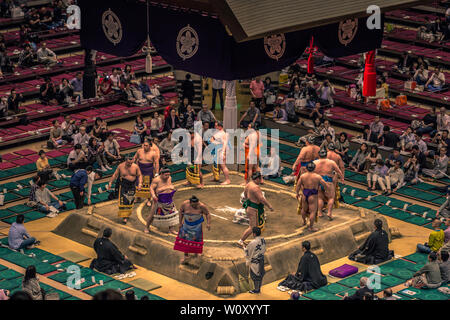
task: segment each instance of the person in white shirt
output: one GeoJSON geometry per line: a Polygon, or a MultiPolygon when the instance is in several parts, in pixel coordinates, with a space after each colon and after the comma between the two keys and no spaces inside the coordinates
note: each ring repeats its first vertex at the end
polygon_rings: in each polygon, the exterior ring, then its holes
{"type": "Polygon", "coordinates": [[[447,130],[450,131],[450,117],[447,113],[446,115],[446,108],[441,106],[440,111],[437,115],[437,131],[441,133],[442,133],[443,130],[447,130]]]}
{"type": "Polygon", "coordinates": [[[86,128],[84,127],[80,127],[79,130],[79,132],[73,136],[73,141],[74,145],[79,144],[81,145],[83,149],[87,148],[87,147],[89,143],[90,136],[86,133],[86,128]]]}
{"type": "Polygon", "coordinates": [[[401,160],[396,160],[394,166],[389,169],[387,174],[384,178],[382,177],[378,177],[378,182],[380,186],[383,191],[382,195],[390,195],[396,191],[404,185],[404,172],[401,166],[402,164],[401,160]],[[392,191],[392,186],[395,186],[392,191]]]}
{"type": "Polygon", "coordinates": [[[152,137],[156,137],[160,131],[163,126],[164,125],[163,120],[159,115],[158,112],[154,112],[153,116],[150,121],[150,129],[151,135],[152,137]]]}
{"type": "Polygon", "coordinates": [[[41,43],[41,47],[37,50],[37,54],[38,62],[48,66],[57,64],[59,62],[55,53],[51,50],[46,47],[46,42],[41,43]]]}
{"type": "Polygon", "coordinates": [[[334,128],[330,126],[329,120],[325,120],[323,124],[323,127],[321,131],[321,135],[324,137],[327,135],[325,134],[330,134],[332,138],[332,141],[335,141],[335,132],[334,128]]]}
{"type": "Polygon", "coordinates": [[[262,164],[264,165],[262,169],[261,170],[263,176],[268,178],[271,179],[278,178],[281,174],[282,167],[281,166],[281,160],[279,156],[276,151],[276,149],[272,147],[271,149],[271,153],[269,158],[261,158],[261,160],[265,160],[268,162],[262,164]],[[265,164],[267,163],[267,167],[265,164]]]}
{"type": "Polygon", "coordinates": [[[428,81],[426,82],[425,87],[426,87],[431,91],[438,91],[442,89],[445,84],[445,75],[442,71],[442,69],[439,65],[436,70],[437,71],[433,72],[428,81]]]}

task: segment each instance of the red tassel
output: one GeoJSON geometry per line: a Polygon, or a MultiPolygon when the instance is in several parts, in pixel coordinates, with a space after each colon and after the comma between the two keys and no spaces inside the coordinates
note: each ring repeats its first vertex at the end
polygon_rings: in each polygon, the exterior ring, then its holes
{"type": "Polygon", "coordinates": [[[307,73],[309,74],[313,74],[314,72],[314,59],[313,55],[314,51],[313,42],[314,44],[313,37],[311,37],[309,50],[309,54],[307,66],[307,73]]]}
{"type": "Polygon", "coordinates": [[[376,94],[376,80],[375,57],[375,50],[371,50],[373,51],[370,51],[366,54],[365,65],[363,84],[363,96],[366,97],[375,96],[376,94]]]}

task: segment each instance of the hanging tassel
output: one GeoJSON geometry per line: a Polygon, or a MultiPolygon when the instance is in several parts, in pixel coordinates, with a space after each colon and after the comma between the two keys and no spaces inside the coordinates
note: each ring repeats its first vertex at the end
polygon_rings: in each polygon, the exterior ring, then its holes
{"type": "Polygon", "coordinates": [[[364,97],[368,97],[375,96],[376,94],[376,80],[375,57],[375,50],[371,50],[373,51],[369,51],[366,55],[364,72],[363,85],[363,95],[364,97]]]}
{"type": "Polygon", "coordinates": [[[314,58],[313,54],[315,50],[314,49],[313,45],[314,41],[313,42],[313,37],[311,37],[309,50],[309,54],[307,66],[307,73],[309,74],[313,74],[314,72],[314,58]]]}
{"type": "Polygon", "coordinates": [[[150,47],[151,49],[150,42],[149,38],[148,36],[147,42],[146,53],[147,51],[146,62],[145,67],[146,73],[151,74],[152,72],[152,59],[151,52],[150,47]]]}

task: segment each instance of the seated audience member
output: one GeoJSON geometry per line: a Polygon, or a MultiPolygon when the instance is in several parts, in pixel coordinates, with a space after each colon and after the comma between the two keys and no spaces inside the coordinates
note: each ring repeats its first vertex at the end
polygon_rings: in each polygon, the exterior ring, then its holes
{"type": "Polygon", "coordinates": [[[392,132],[390,127],[388,126],[384,126],[383,130],[383,134],[381,139],[381,143],[386,147],[395,148],[393,149],[397,148],[400,140],[399,137],[399,135],[394,132],[392,132]]]}
{"type": "Polygon", "coordinates": [[[443,251],[441,250],[439,254],[439,261],[440,259],[439,266],[441,274],[442,282],[443,283],[449,283],[450,281],[450,265],[449,254],[447,251],[443,251]]]}
{"type": "Polygon", "coordinates": [[[54,105],[58,104],[56,92],[54,85],[49,77],[45,77],[45,83],[40,86],[40,99],[43,104],[50,104],[54,105]]]}
{"type": "Polygon", "coordinates": [[[425,115],[420,123],[420,126],[416,131],[417,134],[425,134],[429,132],[430,136],[434,136],[436,131],[437,124],[437,120],[436,107],[433,107],[430,112],[425,115]]]}
{"type": "Polygon", "coordinates": [[[151,92],[149,96],[148,96],[151,100],[151,102],[158,105],[163,103],[165,99],[163,95],[160,92],[159,87],[156,83],[151,86],[150,91],[151,92]]]}
{"type": "Polygon", "coordinates": [[[369,171],[367,175],[368,186],[368,190],[375,190],[377,182],[382,181],[383,183],[388,172],[388,168],[384,163],[383,159],[378,159],[374,168],[370,170],[369,171]]]}
{"type": "Polygon", "coordinates": [[[109,163],[112,163],[117,161],[121,159],[120,151],[120,147],[119,144],[115,138],[115,133],[111,131],[107,134],[107,138],[104,143],[105,156],[109,163]]]}
{"type": "Polygon", "coordinates": [[[24,48],[19,55],[18,66],[22,67],[23,68],[29,68],[37,64],[37,57],[36,53],[32,49],[31,45],[27,44],[24,48]]]}
{"type": "Polygon", "coordinates": [[[410,127],[408,127],[404,133],[399,137],[401,139],[400,140],[402,151],[411,150],[411,149],[415,144],[416,146],[416,138],[412,128],[410,127]]]}
{"type": "Polygon", "coordinates": [[[49,217],[55,217],[58,212],[65,207],[63,202],[47,188],[45,182],[39,181],[37,185],[39,186],[36,190],[36,201],[38,205],[39,210],[44,213],[47,213],[49,217]],[[56,211],[51,208],[52,206],[56,211]]]}
{"type": "Polygon", "coordinates": [[[196,119],[195,111],[194,111],[192,106],[188,104],[187,109],[183,116],[182,127],[186,129],[193,129],[194,127],[194,123],[196,119]]]}
{"type": "Polygon", "coordinates": [[[331,139],[334,143],[335,139],[335,131],[333,127],[331,126],[330,125],[329,120],[324,120],[323,125],[323,127],[321,131],[322,136],[325,138],[326,135],[329,134],[331,135],[331,139]]]}
{"type": "Polygon", "coordinates": [[[327,148],[330,143],[334,144],[334,141],[332,139],[332,135],[330,133],[326,133],[324,137],[324,139],[321,144],[320,147],[320,149],[327,148]]]}
{"type": "Polygon", "coordinates": [[[33,176],[32,181],[31,179],[29,198],[28,196],[28,203],[27,201],[26,205],[33,208],[37,206],[36,195],[36,191],[38,187],[37,183],[40,181],[40,177],[37,175],[35,176],[33,176]]]}
{"type": "Polygon", "coordinates": [[[349,158],[348,153],[350,144],[349,143],[347,133],[343,132],[339,133],[339,137],[335,142],[335,148],[336,146],[335,152],[339,154],[344,162],[344,163],[348,163],[349,162],[349,158]]]}
{"type": "Polygon", "coordinates": [[[0,75],[6,74],[10,74],[14,72],[14,65],[9,57],[7,53],[7,50],[5,44],[0,44],[0,75]]]}
{"type": "Polygon", "coordinates": [[[38,11],[36,8],[34,8],[30,10],[30,11],[27,18],[27,23],[31,30],[31,31],[35,32],[44,30],[43,29],[43,26],[41,25],[39,12],[38,11]]]}
{"type": "Polygon", "coordinates": [[[129,82],[125,82],[125,84],[124,91],[126,95],[126,99],[130,102],[132,102],[138,104],[142,104],[146,102],[146,100],[142,93],[138,88],[138,87],[133,84],[129,82]]]}
{"type": "Polygon", "coordinates": [[[20,113],[19,107],[20,103],[24,102],[25,101],[22,95],[23,94],[17,94],[15,89],[11,89],[10,94],[7,101],[8,111],[11,113],[17,114],[20,113]]]}
{"type": "Polygon", "coordinates": [[[424,153],[419,151],[421,150],[419,148],[417,145],[413,145],[412,149],[411,150],[411,154],[416,156],[417,160],[417,164],[419,164],[419,173],[421,173],[423,168],[425,168],[426,164],[426,157],[424,153]]]}
{"type": "Polygon", "coordinates": [[[69,154],[67,160],[67,165],[70,170],[74,171],[78,169],[85,168],[88,164],[87,158],[85,153],[82,149],[82,147],[80,144],[76,144],[75,146],[74,144],[74,148],[69,154]]]}
{"type": "Polygon", "coordinates": [[[80,127],[79,130],[79,132],[74,135],[73,136],[73,144],[75,145],[80,144],[82,148],[82,149],[86,149],[89,143],[90,137],[86,132],[86,127],[80,127]]]}
{"type": "Polygon", "coordinates": [[[139,81],[139,86],[138,84],[139,89],[142,93],[145,98],[150,101],[152,100],[152,94],[149,86],[146,81],[148,80],[144,77],[142,77],[139,81]]]}
{"type": "Polygon", "coordinates": [[[440,179],[446,176],[446,175],[449,159],[447,155],[447,150],[445,147],[441,147],[439,151],[439,154],[434,155],[434,158],[433,169],[423,168],[422,171],[423,175],[429,176],[435,179],[440,179]]]}
{"type": "Polygon", "coordinates": [[[100,141],[104,141],[107,139],[108,133],[107,123],[102,118],[98,117],[97,117],[94,122],[94,125],[92,131],[92,136],[100,140],[100,141]]]}
{"type": "Polygon", "coordinates": [[[376,163],[377,161],[382,159],[381,153],[379,151],[377,146],[376,145],[372,145],[371,147],[370,145],[370,151],[368,155],[366,157],[366,162],[364,167],[364,171],[368,172],[369,171],[376,166],[376,163]]]}
{"type": "Polygon", "coordinates": [[[401,161],[395,161],[395,165],[390,168],[389,169],[385,177],[378,177],[378,183],[383,191],[382,195],[386,195],[388,196],[395,192],[404,185],[404,172],[401,166],[401,161]],[[394,189],[392,190],[392,186],[394,189]]]}
{"type": "Polygon", "coordinates": [[[429,151],[427,145],[428,144],[424,141],[423,140],[422,135],[416,133],[415,136],[416,143],[418,146],[419,147],[419,151],[424,153],[427,156],[432,156],[434,155],[434,151],[433,150],[429,151]]]}
{"type": "Polygon", "coordinates": [[[436,134],[432,141],[432,142],[437,144],[438,146],[438,150],[439,150],[444,147],[445,149],[446,147],[447,151],[446,155],[449,156],[450,156],[450,147],[449,149],[450,144],[449,131],[447,130],[442,130],[441,133],[436,134]]]}
{"type": "Polygon", "coordinates": [[[395,162],[399,160],[402,167],[403,163],[403,158],[400,153],[400,149],[398,148],[394,148],[392,154],[390,154],[388,160],[386,164],[388,167],[392,167],[395,166],[395,162]]]}
{"type": "Polygon", "coordinates": [[[392,288],[388,288],[383,291],[383,299],[381,300],[396,300],[398,299],[393,296],[392,288]]]}
{"type": "Polygon", "coordinates": [[[75,77],[70,81],[70,84],[72,88],[73,92],[73,96],[82,96],[83,88],[83,74],[80,70],[79,72],[77,72],[75,77]]]}
{"type": "Polygon", "coordinates": [[[409,71],[410,67],[412,66],[413,60],[409,54],[408,52],[403,52],[402,55],[396,65],[393,66],[393,69],[398,71],[401,73],[403,73],[409,71]]]}
{"type": "Polygon", "coordinates": [[[322,121],[324,121],[324,110],[321,106],[320,102],[317,102],[315,105],[315,106],[310,113],[309,116],[313,122],[314,122],[316,118],[318,118],[322,121]]]}
{"type": "Polygon", "coordinates": [[[249,124],[252,124],[252,127],[256,129],[260,127],[261,123],[261,116],[260,111],[256,106],[255,101],[251,100],[249,104],[249,107],[243,115],[239,121],[239,126],[246,128],[247,128],[249,124]]]}
{"type": "Polygon", "coordinates": [[[437,259],[437,253],[433,251],[433,252],[429,253],[428,258],[428,262],[418,271],[414,275],[414,277],[406,282],[406,286],[412,286],[415,288],[423,288],[425,287],[431,289],[437,288],[441,285],[442,281],[441,274],[439,266],[437,259]]]}
{"type": "Polygon", "coordinates": [[[326,276],[322,273],[319,261],[317,257],[314,253],[310,251],[311,245],[309,241],[303,241],[301,251],[302,249],[303,254],[298,265],[297,272],[294,274],[289,274],[287,278],[281,282],[278,286],[286,287],[292,290],[308,291],[322,287],[327,285],[327,280],[326,276]]]}
{"type": "Polygon", "coordinates": [[[58,120],[53,120],[52,123],[53,125],[50,131],[49,139],[47,143],[47,146],[52,149],[60,147],[66,143],[66,141],[62,139],[63,132],[59,124],[58,120]]]}
{"type": "Polygon", "coordinates": [[[388,246],[389,244],[389,240],[387,232],[383,230],[382,226],[383,226],[381,219],[376,219],[374,223],[376,230],[372,232],[363,244],[354,252],[350,254],[349,259],[362,263],[371,265],[375,264],[379,264],[393,258],[393,252],[389,250],[388,246]]]}
{"type": "Polygon", "coordinates": [[[47,48],[46,43],[47,42],[42,42],[40,47],[37,51],[37,58],[39,63],[49,66],[57,64],[59,62],[55,53],[51,50],[47,48]]]}
{"type": "Polygon", "coordinates": [[[438,252],[441,247],[442,247],[444,243],[445,235],[444,230],[441,229],[441,223],[440,219],[436,218],[432,220],[432,226],[434,230],[430,233],[429,238],[427,243],[417,245],[417,252],[428,254],[433,251],[434,252],[438,252]]]}
{"type": "Polygon", "coordinates": [[[99,143],[97,139],[93,137],[92,136],[89,140],[88,146],[87,151],[88,149],[87,158],[89,165],[94,165],[92,164],[97,163],[99,167],[100,167],[102,172],[109,170],[113,169],[112,168],[108,166],[108,163],[105,156],[103,143],[99,143]]]}
{"type": "Polygon", "coordinates": [[[306,140],[307,142],[310,137],[313,139],[314,144],[321,144],[323,139],[321,133],[324,127],[321,118],[316,118],[313,122],[313,128],[308,129],[308,134],[305,135],[299,138],[296,144],[298,147],[302,144],[306,144],[306,140]]]}
{"type": "Polygon", "coordinates": [[[413,80],[417,82],[417,85],[425,85],[428,79],[428,71],[422,63],[420,66],[419,64],[419,68],[415,73],[413,77],[413,80]]]}
{"type": "Polygon", "coordinates": [[[437,91],[442,90],[445,84],[445,75],[442,71],[442,69],[440,66],[436,68],[435,72],[433,72],[428,80],[425,84],[425,88],[426,87],[431,91],[437,91]]]}
{"type": "MultiPolygon", "coordinates": [[[[447,188],[447,193],[445,202],[441,205],[436,214],[436,217],[442,217],[447,219],[447,222],[450,222],[450,187],[447,188]]],[[[450,227],[448,230],[445,231],[449,234],[448,237],[446,232],[446,243],[450,238],[450,227]]]]}
{"type": "Polygon", "coordinates": [[[72,116],[70,115],[66,115],[64,116],[64,120],[61,124],[61,128],[63,132],[63,139],[70,142],[73,140],[73,134],[74,136],[76,129],[77,131],[77,127],[75,123],[76,121],[70,117],[72,116]]]}
{"type": "Polygon", "coordinates": [[[170,130],[165,138],[160,142],[159,146],[161,153],[161,155],[165,158],[166,158],[170,159],[171,155],[171,153],[176,144],[175,141],[172,141],[172,131],[170,130]]]}
{"type": "Polygon", "coordinates": [[[269,158],[265,158],[267,159],[267,165],[263,164],[264,169],[262,169],[262,173],[265,179],[266,178],[273,179],[277,178],[281,176],[281,160],[279,156],[276,151],[276,149],[272,147],[271,149],[271,153],[269,158]]]}
{"type": "Polygon", "coordinates": [[[329,80],[324,80],[317,90],[318,98],[319,96],[319,101],[322,105],[327,106],[333,107],[334,105],[334,101],[332,97],[335,93],[335,91],[329,80]]]}
{"type": "Polygon", "coordinates": [[[210,128],[212,128],[214,127],[214,123],[217,121],[214,115],[210,109],[209,111],[209,108],[207,104],[202,104],[202,109],[198,112],[197,117],[198,121],[202,121],[202,123],[207,122],[209,123],[210,128]]]}
{"type": "Polygon", "coordinates": [[[375,116],[374,121],[370,124],[369,139],[370,142],[379,143],[380,143],[383,135],[383,130],[384,126],[382,122],[381,123],[380,118],[377,114],[377,116],[375,116]]]}
{"type": "Polygon", "coordinates": [[[366,125],[363,126],[363,132],[362,136],[359,137],[363,139],[362,140],[369,142],[370,132],[370,126],[366,124],[366,125]]]}
{"type": "Polygon", "coordinates": [[[74,91],[71,85],[67,79],[63,78],[60,85],[57,88],[57,99],[59,104],[68,104],[72,102],[73,92],[74,91]]]}
{"type": "Polygon", "coordinates": [[[98,90],[98,95],[101,96],[105,96],[113,92],[112,86],[112,82],[107,74],[103,74],[103,78],[99,82],[98,90]]]}
{"type": "Polygon", "coordinates": [[[112,70],[112,74],[109,77],[110,82],[111,80],[111,87],[112,91],[116,93],[120,93],[121,92],[122,84],[120,75],[121,71],[121,69],[119,68],[115,68],[112,70]]]}
{"type": "Polygon", "coordinates": [[[178,115],[180,115],[180,119],[186,113],[188,105],[190,105],[189,103],[189,99],[185,97],[181,102],[178,108],[178,115]]]}
{"type": "Polygon", "coordinates": [[[163,120],[159,115],[158,112],[155,112],[154,111],[153,116],[150,121],[150,132],[152,137],[156,137],[162,130],[164,125],[163,120]]]}
{"type": "Polygon", "coordinates": [[[445,107],[441,107],[439,112],[437,115],[437,132],[441,132],[444,130],[450,131],[450,114],[449,116],[446,112],[446,108],[445,107]]]}
{"type": "Polygon", "coordinates": [[[360,147],[357,151],[355,155],[349,165],[350,168],[359,172],[363,171],[365,167],[366,163],[367,157],[369,154],[368,147],[367,143],[362,143],[360,147]]]}
{"type": "Polygon", "coordinates": [[[90,269],[95,269],[101,272],[108,274],[113,274],[118,273],[123,274],[127,271],[131,269],[136,269],[136,267],[129,261],[127,257],[122,254],[118,249],[115,244],[111,242],[110,238],[112,234],[112,228],[107,228],[103,231],[103,235],[101,238],[97,238],[94,243],[94,249],[98,257],[93,260],[90,265],[90,269]]]}
{"type": "Polygon", "coordinates": [[[142,144],[144,140],[147,135],[147,126],[144,122],[144,120],[142,116],[141,115],[137,115],[135,122],[134,129],[134,133],[139,135],[142,144]]]}
{"type": "Polygon", "coordinates": [[[46,27],[46,29],[52,29],[53,25],[53,15],[52,11],[44,6],[39,9],[40,21],[41,25],[46,27]]]}
{"type": "MultiPolygon", "coordinates": [[[[284,103],[285,104],[285,108],[289,122],[296,123],[299,121],[299,118],[296,112],[295,104],[293,100],[286,99],[284,103]]],[[[279,101],[282,102],[282,99],[279,101]]]]}
{"type": "Polygon", "coordinates": [[[315,104],[319,101],[319,98],[316,91],[314,87],[314,82],[316,81],[310,81],[307,79],[306,78],[307,83],[306,84],[306,90],[305,88],[307,102],[306,105],[307,108],[313,108],[315,104]]]}
{"type": "Polygon", "coordinates": [[[343,300],[366,300],[366,298],[365,298],[367,294],[373,297],[374,293],[373,289],[369,288],[369,278],[363,276],[360,280],[360,286],[358,290],[352,295],[348,297],[348,293],[345,294],[343,300]]]}
{"type": "Polygon", "coordinates": [[[37,276],[36,267],[33,265],[31,265],[26,268],[24,276],[22,282],[22,290],[27,293],[32,297],[32,300],[44,300],[45,296],[45,291],[40,286],[39,277],[37,276]]]}
{"type": "Polygon", "coordinates": [[[6,97],[1,97],[0,100],[0,118],[2,118],[6,117],[10,114],[13,114],[13,112],[9,112],[8,109],[8,98],[6,97]]]}
{"type": "Polygon", "coordinates": [[[127,66],[126,64],[123,72],[122,72],[120,76],[121,76],[121,81],[122,83],[131,82],[131,81],[136,79],[135,74],[132,70],[132,69],[131,65],[127,64],[127,66]]]}
{"type": "Polygon", "coordinates": [[[176,114],[176,110],[174,109],[172,109],[169,116],[165,121],[164,131],[172,131],[181,127],[181,124],[179,118],[176,114]]]}
{"type": "Polygon", "coordinates": [[[50,166],[49,162],[44,150],[40,150],[38,154],[39,158],[36,162],[37,174],[40,178],[41,181],[46,182],[51,178],[53,177],[58,178],[58,176],[53,170],[50,166]]]}
{"type": "Polygon", "coordinates": [[[264,109],[260,111],[264,113],[272,111],[274,108],[274,104],[276,101],[276,90],[273,85],[270,77],[266,77],[264,83],[264,101],[263,105],[264,109]]]}
{"type": "Polygon", "coordinates": [[[404,178],[404,182],[407,183],[412,184],[416,184],[420,181],[418,175],[420,170],[420,166],[418,162],[417,157],[416,155],[412,155],[405,163],[403,168],[405,173],[404,178]]]}
{"type": "Polygon", "coordinates": [[[10,248],[16,250],[20,250],[25,248],[30,249],[40,243],[35,238],[30,236],[28,232],[27,232],[23,223],[25,218],[23,214],[16,215],[16,222],[12,223],[12,224],[9,230],[8,239],[8,244],[10,248]]]}

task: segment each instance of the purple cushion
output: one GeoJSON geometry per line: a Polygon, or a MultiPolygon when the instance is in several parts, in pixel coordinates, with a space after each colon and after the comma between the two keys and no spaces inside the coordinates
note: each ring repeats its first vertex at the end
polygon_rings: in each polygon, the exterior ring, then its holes
{"type": "Polygon", "coordinates": [[[343,265],[334,269],[330,270],[329,274],[332,276],[339,278],[344,278],[349,276],[358,272],[358,268],[357,267],[346,264],[343,265]]]}

